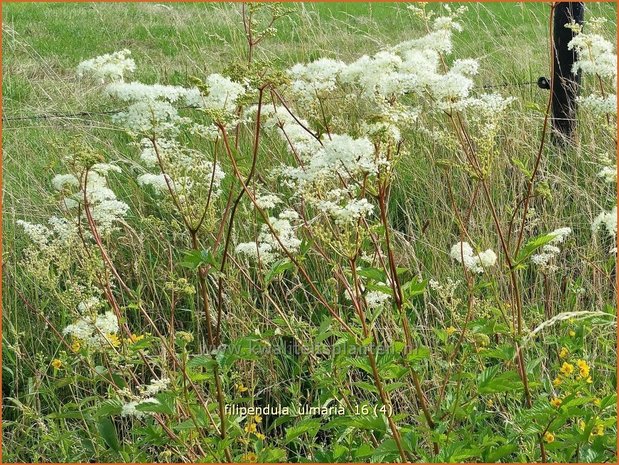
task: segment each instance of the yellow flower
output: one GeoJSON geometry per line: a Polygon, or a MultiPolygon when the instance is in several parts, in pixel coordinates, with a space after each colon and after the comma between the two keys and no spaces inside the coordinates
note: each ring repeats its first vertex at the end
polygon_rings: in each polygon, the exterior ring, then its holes
{"type": "Polygon", "coordinates": [[[456,332],[456,328],[452,326],[448,326],[450,327],[446,328],[446,332],[448,335],[449,336],[456,332]]]}
{"type": "Polygon", "coordinates": [[[248,391],[248,388],[246,387],[241,383],[237,384],[236,385],[237,390],[240,394],[241,393],[248,391]]]}
{"type": "Polygon", "coordinates": [[[79,339],[74,339],[71,345],[71,350],[75,353],[76,353],[80,350],[81,346],[81,343],[79,339]]]}
{"type": "Polygon", "coordinates": [[[576,333],[574,330],[569,330],[569,333],[568,333],[570,337],[575,337],[576,333]]]}
{"type": "Polygon", "coordinates": [[[555,438],[555,437],[552,433],[548,432],[546,432],[543,437],[545,441],[545,442],[550,443],[554,442],[555,438]]]}
{"type": "Polygon", "coordinates": [[[120,339],[117,335],[109,333],[106,337],[107,340],[112,347],[119,347],[121,343],[120,339]]]}
{"type": "Polygon", "coordinates": [[[560,384],[561,386],[562,381],[560,377],[556,377],[553,381],[553,386],[558,387],[560,384]]]}
{"type": "Polygon", "coordinates": [[[259,440],[263,440],[267,437],[264,434],[257,432],[256,431],[255,435],[259,440]]]}
{"type": "Polygon", "coordinates": [[[561,406],[562,402],[563,401],[559,398],[555,397],[550,402],[550,403],[553,407],[558,408],[561,406]]]}
{"type": "Polygon", "coordinates": [[[255,415],[253,418],[253,420],[257,423],[261,423],[262,421],[262,417],[259,415],[255,415]]]}
{"type": "Polygon", "coordinates": [[[144,339],[144,335],[142,335],[130,334],[132,335],[128,338],[128,342],[132,344],[138,342],[143,339],[144,339]]]}
{"type": "Polygon", "coordinates": [[[600,407],[601,403],[601,400],[599,398],[595,398],[593,401],[594,405],[598,407],[600,407]]]}
{"type": "Polygon", "coordinates": [[[584,420],[580,419],[578,422],[578,428],[583,431],[585,430],[586,424],[584,420]]]}
{"type": "Polygon", "coordinates": [[[574,367],[572,364],[565,362],[564,362],[560,370],[561,374],[562,374],[565,376],[569,376],[573,373],[574,369],[574,367]]]}
{"type": "Polygon", "coordinates": [[[604,425],[598,424],[600,425],[596,425],[592,432],[593,435],[602,436],[604,435],[604,425]]]}
{"type": "Polygon", "coordinates": [[[592,383],[592,379],[590,375],[586,380],[587,383],[590,384],[592,383]]]}
{"type": "Polygon", "coordinates": [[[569,352],[569,351],[566,347],[562,347],[559,353],[559,357],[562,358],[566,358],[568,356],[569,352]]]}
{"type": "Polygon", "coordinates": [[[585,379],[589,377],[590,372],[590,368],[586,362],[585,360],[579,359],[576,363],[579,368],[580,377],[585,379]]]}
{"type": "Polygon", "coordinates": [[[249,433],[254,433],[257,431],[256,424],[252,422],[247,424],[246,425],[244,429],[244,430],[249,433]]]}
{"type": "Polygon", "coordinates": [[[51,361],[51,366],[55,368],[56,369],[60,369],[62,366],[62,362],[61,360],[56,358],[57,359],[53,359],[52,363],[51,361]]]}
{"type": "Polygon", "coordinates": [[[252,452],[247,452],[249,453],[244,454],[241,459],[246,462],[250,462],[253,463],[257,461],[257,456],[256,454],[252,452]]]}

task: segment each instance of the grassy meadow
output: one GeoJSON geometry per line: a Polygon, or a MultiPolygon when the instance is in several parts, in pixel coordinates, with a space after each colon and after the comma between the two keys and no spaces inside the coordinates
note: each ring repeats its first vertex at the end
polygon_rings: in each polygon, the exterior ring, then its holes
{"type": "MultiPolygon", "coordinates": [[[[462,112],[464,124],[447,111],[422,110],[413,124],[403,128],[396,170],[366,195],[375,206],[372,225],[346,232],[297,198],[269,171],[279,163],[294,164],[297,154],[265,129],[255,158],[253,122],[238,124],[231,161],[219,142],[202,143],[183,133],[178,139],[193,149],[216,155],[227,177],[203,227],[185,232],[183,215],[173,202],[145,188],[135,179],[144,172],[135,141],[108,113],[128,105],[102,95],[102,85],[76,75],[80,61],[127,48],[138,67],[129,80],[186,87],[213,73],[230,74],[230,63],[246,63],[248,46],[240,3],[6,3],[2,5],[3,200],[2,205],[2,399],[3,462],[534,462],[613,462],[616,458],[616,263],[611,238],[591,231],[595,218],[615,205],[617,183],[604,183],[597,174],[616,155],[616,115],[597,118],[583,112],[573,144],[554,146],[544,126],[549,91],[536,87],[537,78],[549,75],[549,3],[469,3],[453,36],[453,58],[475,58],[480,65],[471,96],[495,92],[515,99],[496,125],[485,125],[479,114],[462,112]],[[32,271],[31,240],[17,221],[45,224],[51,215],[64,216],[51,178],[68,171],[90,152],[123,170],[109,175],[109,187],[130,209],[118,228],[99,242],[82,230],[81,243],[32,271]],[[304,215],[299,256],[285,256],[266,269],[234,252],[235,244],[257,240],[268,219],[252,204],[241,182],[249,175],[249,187],[276,194],[304,215]],[[101,289],[101,310],[117,309],[132,334],[107,351],[92,351],[62,331],[75,321],[79,297],[72,287],[101,289]],[[344,405],[347,412],[310,415],[222,415],[223,406],[344,405]],[[470,272],[450,252],[453,244],[466,241],[496,252],[498,259],[490,271],[470,272]],[[126,392],[165,376],[170,384],[141,416],[125,416],[126,392]],[[529,259],[552,241],[552,230],[572,228],[551,268],[539,269],[529,259]],[[218,343],[228,346],[216,354],[203,311],[210,306],[222,313],[217,319],[218,343]],[[374,344],[392,349],[366,358],[335,350],[344,347],[365,348],[374,344]],[[371,291],[388,294],[391,303],[372,312],[365,297],[371,291]],[[222,238],[229,232],[230,252],[222,252],[222,238]],[[228,195],[241,200],[231,213],[228,195]],[[251,352],[257,346],[268,349],[262,356],[251,352]]],[[[348,63],[427,33],[427,24],[401,3],[316,3],[285,3],[290,11],[275,23],[276,30],[256,47],[254,61],[274,71],[326,57],[348,63]]],[[[290,96],[291,107],[322,134],[362,131],[367,101],[335,97],[325,102],[323,122],[290,96]]],[[[587,2],[586,18],[605,18],[600,34],[615,44],[616,4],[587,2]]],[[[185,108],[183,115],[203,122],[215,117],[185,108]]],[[[597,90],[597,79],[584,75],[583,94],[597,90]]],[[[426,11],[442,14],[443,4],[429,3],[426,11]]],[[[269,105],[276,94],[265,92],[269,105]]]]}

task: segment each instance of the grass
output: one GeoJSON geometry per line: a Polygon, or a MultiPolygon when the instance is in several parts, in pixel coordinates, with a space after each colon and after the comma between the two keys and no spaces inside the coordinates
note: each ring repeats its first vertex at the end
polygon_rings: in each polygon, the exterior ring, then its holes
{"type": "MultiPolygon", "coordinates": [[[[43,222],[58,209],[56,199],[49,193],[52,174],[63,173],[74,142],[84,137],[110,160],[120,160],[131,174],[139,173],[130,139],[103,115],[35,119],[30,116],[105,111],[112,107],[89,82],[76,78],[75,66],[84,59],[128,47],[137,63],[136,81],[187,86],[190,78],[223,71],[228,63],[245,60],[246,46],[238,4],[70,3],[8,3],[3,5],[3,212],[3,408],[5,461],[166,461],[166,438],[154,427],[133,430],[116,421],[123,448],[110,447],[109,424],[92,425],[85,406],[108,395],[104,387],[52,372],[48,364],[65,350],[38,314],[23,303],[31,302],[60,329],[74,318],[53,294],[22,269],[21,258],[27,242],[16,220],[43,222]],[[131,447],[145,441],[149,448],[131,447]]],[[[405,414],[403,435],[409,447],[425,451],[433,441],[441,441],[441,455],[424,457],[441,461],[490,460],[503,449],[507,461],[539,460],[534,417],[550,397],[549,383],[561,364],[556,354],[562,345],[594,363],[595,395],[611,403],[616,384],[614,328],[605,321],[556,323],[526,350],[536,407],[531,411],[522,408],[522,392],[479,390],[494,369],[515,373],[506,330],[499,322],[500,312],[509,308],[507,272],[475,289],[475,317],[459,363],[467,369],[449,387],[443,405],[436,405],[441,430],[432,441],[410,385],[400,391],[393,380],[394,398],[405,414]]],[[[608,205],[614,189],[597,181],[598,157],[615,149],[606,128],[583,123],[578,145],[565,150],[547,145],[540,170],[540,189],[532,203],[535,215],[527,239],[565,225],[575,229],[561,272],[548,278],[527,268],[520,277],[528,329],[564,311],[615,311],[614,261],[602,255],[590,232],[591,220],[608,205]]],[[[531,168],[538,148],[548,91],[537,88],[534,81],[548,73],[548,5],[543,3],[472,3],[462,21],[465,30],[453,39],[457,57],[478,57],[481,66],[476,86],[516,97],[514,108],[499,134],[500,151],[490,178],[490,193],[504,226],[527,185],[519,164],[531,168]]],[[[454,151],[433,141],[412,129],[389,202],[389,219],[394,229],[398,265],[425,279],[463,279],[447,254],[461,232],[452,207],[467,210],[475,182],[465,171],[444,169],[443,160],[454,161],[454,151]],[[455,199],[450,196],[446,182],[453,182],[455,199]]],[[[277,33],[258,49],[258,56],[285,67],[327,56],[348,61],[422,34],[422,26],[401,3],[300,3],[291,5],[292,14],[279,22],[277,33]]],[[[142,191],[132,178],[115,181],[114,191],[130,204],[133,230],[114,245],[121,272],[149,304],[161,328],[169,318],[169,299],[163,284],[178,276],[194,277],[186,270],[169,271],[169,253],[179,262],[187,241],[173,228],[170,211],[142,191]]],[[[242,271],[230,266],[230,293],[224,331],[228,341],[242,341],[258,327],[264,332],[282,328],[286,343],[331,341],[334,335],[321,339],[326,313],[295,274],[272,285],[266,296],[244,283],[242,271]]],[[[255,384],[260,402],[293,402],[337,389],[372,403],[375,389],[355,374],[346,379],[351,360],[318,360],[310,354],[240,361],[224,380],[230,392],[236,383],[255,384]]],[[[393,443],[359,443],[336,426],[311,435],[313,425],[294,420],[269,421],[270,437],[261,459],[281,460],[280,448],[292,460],[394,460],[393,443]],[[294,427],[303,432],[295,440],[283,441],[294,427]]],[[[420,369],[430,402],[436,400],[450,348],[443,338],[448,327],[465,325],[467,291],[461,289],[457,295],[416,301],[409,312],[419,344],[434,355],[420,369]]],[[[548,451],[551,460],[610,460],[615,451],[595,449],[601,441],[574,452],[569,444],[576,439],[575,414],[558,427],[558,441],[548,451]]],[[[500,250],[487,207],[479,202],[471,212],[470,233],[479,244],[500,250]]],[[[176,327],[194,333],[201,353],[204,328],[196,299],[180,299],[176,327]]],[[[616,36],[616,11],[613,3],[587,3],[587,17],[606,17],[608,37],[616,36]]],[[[331,269],[314,256],[306,263],[320,289],[330,293],[331,269]]],[[[253,236],[256,226],[249,203],[243,203],[234,233],[240,239],[253,236]]],[[[398,317],[383,314],[379,319],[389,341],[402,337],[398,317]]],[[[268,151],[259,161],[259,174],[287,156],[282,148],[268,151]]],[[[128,321],[144,331],[148,328],[138,312],[127,307],[128,321]]],[[[616,431],[614,415],[606,416],[608,436],[616,431]]],[[[190,432],[169,421],[187,441],[195,441],[190,432]]],[[[374,425],[376,437],[382,441],[385,425],[374,425]]],[[[352,433],[365,441],[370,428],[352,433]]],[[[243,154],[241,164],[244,170],[251,160],[243,154]]],[[[581,414],[593,426],[598,420],[581,414]]],[[[255,269],[247,272],[259,280],[255,269]]]]}

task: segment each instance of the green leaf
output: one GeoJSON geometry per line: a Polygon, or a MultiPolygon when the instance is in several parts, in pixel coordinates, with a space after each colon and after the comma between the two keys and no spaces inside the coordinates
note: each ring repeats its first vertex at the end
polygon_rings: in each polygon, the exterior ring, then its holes
{"type": "Polygon", "coordinates": [[[377,282],[383,282],[383,283],[387,281],[387,277],[386,273],[382,270],[375,268],[370,267],[366,268],[363,268],[356,273],[360,276],[371,279],[377,282]]]}
{"type": "Polygon", "coordinates": [[[304,420],[303,420],[298,424],[294,426],[289,427],[286,431],[286,442],[287,444],[291,442],[300,436],[304,434],[308,434],[310,439],[314,437],[320,428],[321,422],[319,419],[309,418],[304,420]]]}
{"type": "Polygon", "coordinates": [[[419,347],[410,351],[406,356],[406,360],[409,362],[414,363],[419,361],[424,360],[429,358],[431,353],[429,348],[425,347],[419,347]]]}
{"type": "Polygon", "coordinates": [[[104,417],[98,420],[97,426],[99,433],[108,447],[118,453],[120,449],[120,444],[118,438],[116,429],[110,417],[104,417]]]}
{"type": "Polygon", "coordinates": [[[266,273],[265,278],[266,283],[270,283],[274,278],[284,273],[288,270],[294,269],[294,265],[289,259],[285,258],[277,261],[271,266],[270,270],[266,273]]]}
{"type": "Polygon", "coordinates": [[[518,254],[515,265],[521,264],[526,260],[537,250],[552,241],[557,235],[551,234],[544,235],[538,236],[528,241],[518,254]]]}
{"type": "Polygon", "coordinates": [[[497,447],[489,453],[485,461],[491,463],[496,462],[500,459],[510,454],[517,449],[518,446],[515,444],[506,444],[497,447]]]}
{"type": "Polygon", "coordinates": [[[497,375],[498,367],[491,367],[482,372],[479,377],[479,385],[478,392],[481,394],[488,394],[521,390],[523,389],[523,384],[518,374],[514,371],[508,371],[497,375]]]}
{"type": "Polygon", "coordinates": [[[212,265],[213,267],[217,267],[217,263],[210,251],[204,250],[200,251],[196,250],[190,250],[186,251],[182,261],[180,262],[180,266],[194,270],[203,265],[208,264],[212,265]]]}

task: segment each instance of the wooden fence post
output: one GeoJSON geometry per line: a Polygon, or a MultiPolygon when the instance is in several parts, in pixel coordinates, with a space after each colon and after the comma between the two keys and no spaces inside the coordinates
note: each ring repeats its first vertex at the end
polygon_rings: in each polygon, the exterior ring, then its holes
{"type": "Polygon", "coordinates": [[[574,21],[582,26],[584,19],[584,2],[559,1],[555,3],[553,11],[553,44],[554,48],[553,61],[553,74],[550,82],[542,77],[537,81],[540,88],[552,89],[552,124],[553,130],[552,139],[556,144],[564,145],[572,141],[576,127],[576,98],[580,89],[581,73],[572,73],[572,67],[577,58],[576,53],[568,48],[568,44],[574,36],[574,31],[564,26],[574,21]]]}

